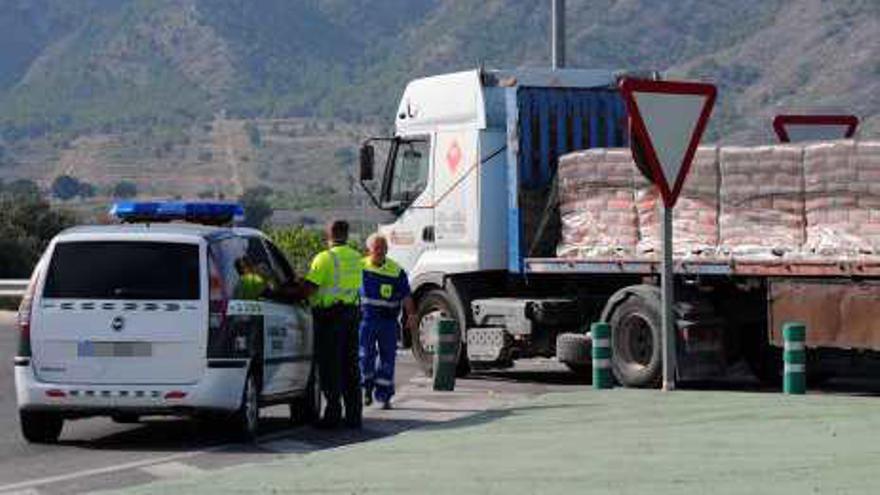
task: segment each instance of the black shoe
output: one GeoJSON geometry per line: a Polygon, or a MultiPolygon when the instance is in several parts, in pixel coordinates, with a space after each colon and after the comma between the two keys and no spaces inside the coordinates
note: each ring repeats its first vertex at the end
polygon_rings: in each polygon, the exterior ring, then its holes
{"type": "Polygon", "coordinates": [[[373,388],[371,387],[367,387],[364,389],[363,402],[365,406],[371,406],[373,402],[373,388]]]}
{"type": "Polygon", "coordinates": [[[350,429],[360,429],[362,426],[362,420],[361,418],[357,418],[352,420],[346,419],[345,424],[346,427],[350,429]]]}
{"type": "Polygon", "coordinates": [[[390,400],[388,400],[382,402],[382,409],[385,410],[390,410],[392,409],[392,405],[390,400]]]}

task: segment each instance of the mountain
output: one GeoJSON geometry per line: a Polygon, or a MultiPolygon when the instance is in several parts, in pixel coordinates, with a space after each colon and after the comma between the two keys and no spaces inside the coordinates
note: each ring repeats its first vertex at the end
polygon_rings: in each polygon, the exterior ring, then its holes
{"type": "MultiPolygon", "coordinates": [[[[216,129],[243,129],[246,122],[290,140],[289,146],[305,145],[305,134],[295,130],[329,125],[345,130],[348,141],[337,143],[338,150],[309,163],[279,158],[286,152],[276,149],[264,175],[296,182],[296,173],[350,156],[350,151],[369,129],[387,128],[404,83],[414,77],[481,66],[500,67],[546,66],[549,58],[549,0],[0,0],[0,178],[31,176],[46,182],[66,168],[60,163],[79,153],[102,167],[99,162],[166,147],[169,142],[182,153],[181,164],[197,163],[193,156],[207,157],[206,143],[219,143],[216,129]],[[95,142],[112,143],[113,153],[95,151],[95,142]]],[[[731,143],[771,141],[769,119],[781,109],[832,108],[857,114],[863,119],[862,136],[880,131],[880,3],[875,0],[718,0],[585,0],[568,3],[567,23],[568,63],[570,67],[663,70],[670,76],[712,80],[720,86],[720,100],[710,128],[710,138],[731,143]]],[[[155,161],[141,157],[113,165],[122,171],[115,176],[141,180],[155,161]]],[[[272,185],[250,166],[247,185],[272,185]]],[[[85,176],[93,182],[108,182],[103,176],[85,176]]]]}

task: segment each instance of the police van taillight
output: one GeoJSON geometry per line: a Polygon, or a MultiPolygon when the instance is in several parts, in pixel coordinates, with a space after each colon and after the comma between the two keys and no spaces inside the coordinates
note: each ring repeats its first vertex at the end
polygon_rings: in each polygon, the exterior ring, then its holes
{"type": "Polygon", "coordinates": [[[30,281],[19,306],[17,317],[17,324],[19,331],[18,346],[17,357],[32,357],[31,340],[31,325],[33,310],[33,303],[36,287],[36,282],[39,277],[39,271],[36,271],[30,281]]]}

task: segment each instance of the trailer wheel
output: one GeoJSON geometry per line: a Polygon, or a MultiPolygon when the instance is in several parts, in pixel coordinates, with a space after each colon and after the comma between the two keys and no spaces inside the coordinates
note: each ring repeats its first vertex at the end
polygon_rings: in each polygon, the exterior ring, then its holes
{"type": "Polygon", "coordinates": [[[591,368],[591,337],[585,334],[573,333],[564,333],[557,336],[556,345],[556,354],[557,360],[564,364],[572,371],[579,375],[587,373],[591,368]]]}
{"type": "MultiPolygon", "coordinates": [[[[412,332],[412,350],[413,354],[424,373],[428,376],[433,376],[433,360],[434,350],[430,333],[432,327],[437,318],[454,318],[458,323],[460,332],[464,332],[464,319],[458,307],[449,293],[441,289],[434,289],[427,292],[417,303],[418,325],[412,332]]],[[[462,350],[458,360],[457,376],[463,376],[471,370],[462,344],[462,350]]]]}
{"type": "Polygon", "coordinates": [[[632,294],[614,309],[609,322],[612,328],[612,368],[615,378],[623,385],[629,387],[646,388],[659,387],[662,380],[662,325],[661,306],[659,298],[653,297],[653,292],[646,292],[632,294]]]}

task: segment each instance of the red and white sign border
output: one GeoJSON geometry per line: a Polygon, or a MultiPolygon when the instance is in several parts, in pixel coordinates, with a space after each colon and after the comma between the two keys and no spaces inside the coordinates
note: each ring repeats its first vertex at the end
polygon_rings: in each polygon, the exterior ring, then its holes
{"type": "Polygon", "coordinates": [[[638,140],[644,151],[645,158],[652,171],[655,182],[659,188],[666,207],[670,208],[675,205],[689,171],[698,146],[711,114],[717,95],[717,89],[713,84],[694,82],[645,80],[624,78],[620,82],[620,89],[632,123],[631,128],[633,132],[631,139],[638,140]],[[645,124],[634,97],[634,93],[651,93],[706,96],[706,100],[687,147],[677,178],[671,188],[667,182],[645,124]]]}
{"type": "Polygon", "coordinates": [[[855,115],[847,114],[830,115],[788,114],[782,114],[776,116],[773,121],[773,128],[781,143],[790,143],[790,138],[786,129],[786,125],[819,125],[828,126],[833,125],[848,126],[843,138],[848,139],[853,137],[860,121],[855,115]]]}

